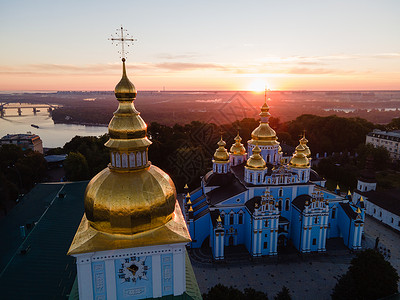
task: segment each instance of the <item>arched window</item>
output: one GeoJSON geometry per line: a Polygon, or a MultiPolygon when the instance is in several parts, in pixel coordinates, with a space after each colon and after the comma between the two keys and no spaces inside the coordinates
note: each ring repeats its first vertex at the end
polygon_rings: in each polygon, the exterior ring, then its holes
{"type": "Polygon", "coordinates": [[[238,222],[239,224],[243,224],[243,213],[241,213],[239,214],[239,218],[238,222]]]}
{"type": "Polygon", "coordinates": [[[305,172],[302,172],[302,181],[304,181],[305,176],[305,172]]]}
{"type": "Polygon", "coordinates": [[[286,199],[285,206],[285,210],[288,211],[289,211],[289,207],[290,203],[289,199],[286,199]]]}
{"type": "Polygon", "coordinates": [[[230,225],[233,225],[234,223],[234,215],[232,212],[230,215],[230,225]]]}
{"type": "Polygon", "coordinates": [[[282,200],[279,200],[278,204],[278,208],[280,212],[282,209],[282,200]]]}
{"type": "Polygon", "coordinates": [[[261,181],[261,176],[262,175],[258,174],[258,183],[262,182],[261,181]]]}
{"type": "Polygon", "coordinates": [[[278,197],[282,197],[283,193],[283,192],[282,188],[281,188],[278,193],[278,197]]]}
{"type": "Polygon", "coordinates": [[[252,182],[253,180],[253,176],[251,172],[249,175],[249,181],[252,182]]]}
{"type": "Polygon", "coordinates": [[[335,219],[336,215],[336,209],[334,206],[332,209],[332,219],[335,219]]]}

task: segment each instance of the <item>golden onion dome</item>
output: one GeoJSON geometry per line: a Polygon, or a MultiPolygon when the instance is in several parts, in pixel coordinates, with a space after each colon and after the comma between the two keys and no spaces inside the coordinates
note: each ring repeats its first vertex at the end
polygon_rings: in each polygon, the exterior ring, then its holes
{"type": "Polygon", "coordinates": [[[307,145],[308,141],[305,136],[305,132],[304,131],[303,136],[299,141],[301,145],[305,148],[304,153],[309,159],[311,156],[311,152],[308,146],[307,145]]]}
{"type": "Polygon", "coordinates": [[[235,140],[235,143],[231,146],[230,150],[231,154],[236,155],[244,155],[246,154],[246,150],[242,143],[241,142],[242,138],[240,137],[239,133],[238,133],[234,140],[235,140]]]}
{"type": "Polygon", "coordinates": [[[229,154],[225,148],[226,142],[224,141],[223,140],[221,135],[221,138],[219,142],[216,144],[219,146],[215,152],[213,157],[215,162],[225,163],[229,161],[229,154]]]}
{"type": "Polygon", "coordinates": [[[248,160],[247,161],[246,166],[253,169],[263,169],[266,167],[266,163],[265,161],[260,154],[261,152],[260,148],[256,145],[252,152],[252,154],[248,160]]]}
{"type": "Polygon", "coordinates": [[[273,145],[279,143],[275,140],[277,140],[276,133],[269,125],[269,118],[271,114],[269,112],[269,107],[265,98],[265,101],[261,108],[260,118],[260,124],[256,129],[255,128],[251,134],[251,136],[253,141],[257,141],[258,144],[265,145],[273,145]]]}
{"type": "Polygon", "coordinates": [[[125,62],[125,58],[122,59],[123,65],[123,74],[121,79],[115,88],[115,96],[118,98],[135,98],[137,93],[136,89],[134,85],[128,78],[126,72],[125,62]]]}
{"type": "Polygon", "coordinates": [[[308,168],[310,165],[308,158],[301,152],[296,152],[291,159],[289,164],[291,167],[298,168],[308,168]]]}
{"type": "Polygon", "coordinates": [[[122,79],[115,88],[115,92],[119,105],[109,125],[109,139],[105,144],[111,151],[112,163],[93,178],[89,183],[86,189],[84,203],[85,213],[91,227],[99,231],[114,234],[120,234],[131,235],[160,227],[172,219],[176,201],[176,192],[174,184],[169,176],[159,168],[152,165],[147,159],[148,146],[152,143],[147,138],[147,126],[135,108],[133,102],[136,95],[136,90],[126,75],[125,63],[123,59],[123,72],[122,79]]]}

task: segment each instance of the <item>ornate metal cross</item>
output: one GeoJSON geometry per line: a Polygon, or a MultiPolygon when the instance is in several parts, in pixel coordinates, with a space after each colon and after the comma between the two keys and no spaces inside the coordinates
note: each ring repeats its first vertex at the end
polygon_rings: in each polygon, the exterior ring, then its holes
{"type": "Polygon", "coordinates": [[[133,44],[134,41],[138,40],[133,38],[128,34],[126,29],[124,29],[121,25],[120,29],[117,29],[115,35],[111,35],[111,38],[108,39],[112,41],[114,45],[114,41],[116,46],[122,45],[121,46],[121,51],[117,52],[121,54],[121,58],[123,59],[127,58],[124,56],[130,52],[125,51],[125,42],[128,47],[133,44]]]}

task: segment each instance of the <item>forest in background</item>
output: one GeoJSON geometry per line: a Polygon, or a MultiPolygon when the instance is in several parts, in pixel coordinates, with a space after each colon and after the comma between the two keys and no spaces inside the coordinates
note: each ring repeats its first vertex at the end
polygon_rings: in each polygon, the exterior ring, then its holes
{"type": "MultiPolygon", "coordinates": [[[[385,148],[375,148],[365,145],[365,135],[378,126],[359,118],[343,118],[335,116],[323,117],[311,115],[302,115],[292,121],[281,123],[277,118],[271,118],[270,126],[277,131],[278,141],[291,153],[305,129],[309,147],[314,157],[316,153],[328,153],[330,158],[322,160],[316,168],[322,175],[331,180],[340,184],[345,188],[355,189],[357,174],[365,167],[365,160],[368,155],[373,155],[376,170],[381,171],[389,168],[399,168],[390,163],[389,155],[385,148]]],[[[199,186],[201,176],[205,175],[212,167],[212,156],[217,148],[216,144],[220,138],[221,131],[229,149],[233,143],[233,139],[239,131],[245,145],[251,137],[251,133],[259,124],[259,120],[248,118],[233,123],[222,125],[194,121],[189,124],[169,126],[153,122],[148,126],[148,135],[153,143],[149,148],[149,158],[151,162],[166,171],[173,179],[179,192],[183,191],[183,187],[187,182],[192,189],[199,186]]],[[[65,153],[70,154],[64,166],[70,180],[81,180],[91,178],[107,165],[110,160],[108,150],[104,145],[108,138],[107,134],[100,137],[75,137],[62,148],[51,150],[53,154],[65,153]]],[[[387,126],[400,128],[400,118],[394,120],[387,126]]],[[[397,184],[386,180],[384,187],[388,188],[393,187],[397,184]]]]}

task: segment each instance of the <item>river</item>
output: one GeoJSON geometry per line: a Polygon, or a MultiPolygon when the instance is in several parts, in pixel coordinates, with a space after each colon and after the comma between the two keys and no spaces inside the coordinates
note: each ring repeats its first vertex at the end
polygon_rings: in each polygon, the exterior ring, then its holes
{"type": "MultiPolygon", "coordinates": [[[[5,110],[5,114],[0,120],[0,138],[7,134],[15,134],[31,132],[33,134],[37,134],[43,140],[43,147],[49,148],[62,147],[67,142],[77,135],[82,136],[98,136],[107,133],[108,130],[106,126],[91,126],[63,124],[55,124],[47,111],[47,108],[42,105],[38,105],[26,104],[27,105],[37,107],[40,111],[34,114],[32,108],[21,108],[21,116],[19,116],[16,108],[8,108],[5,110]],[[32,127],[31,124],[39,125],[39,128],[32,127]]],[[[22,106],[26,105],[22,103],[22,106]]]]}

